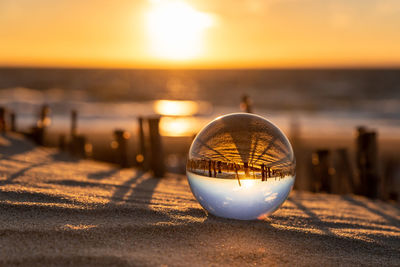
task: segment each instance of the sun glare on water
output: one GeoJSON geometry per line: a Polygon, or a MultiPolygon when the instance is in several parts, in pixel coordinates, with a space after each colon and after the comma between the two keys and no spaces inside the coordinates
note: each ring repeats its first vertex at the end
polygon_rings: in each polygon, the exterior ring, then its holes
{"type": "Polygon", "coordinates": [[[213,25],[213,18],[210,14],[198,11],[183,1],[171,1],[165,0],[157,1],[153,0],[151,3],[151,8],[147,14],[147,20],[148,32],[153,55],[160,58],[175,60],[183,60],[195,58],[202,52],[202,47],[204,36],[204,30],[213,25]]]}

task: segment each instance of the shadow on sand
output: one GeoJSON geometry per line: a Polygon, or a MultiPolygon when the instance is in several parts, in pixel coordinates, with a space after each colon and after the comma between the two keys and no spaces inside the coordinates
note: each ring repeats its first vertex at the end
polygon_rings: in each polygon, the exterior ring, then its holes
{"type": "Polygon", "coordinates": [[[8,134],[2,134],[0,137],[4,139],[11,144],[9,145],[4,146],[0,145],[0,154],[3,154],[3,158],[10,158],[16,155],[25,153],[32,150],[36,147],[33,143],[26,140],[27,139],[6,135],[8,134]]]}
{"type": "MultiPolygon", "coordinates": [[[[348,196],[342,196],[342,200],[343,199],[352,204],[359,207],[363,208],[368,211],[375,214],[386,220],[388,223],[389,224],[393,225],[400,229],[400,220],[397,219],[387,214],[386,214],[379,210],[374,208],[370,207],[364,203],[356,199],[352,198],[348,196]]],[[[396,207],[398,210],[399,211],[398,207],[396,207]]]]}

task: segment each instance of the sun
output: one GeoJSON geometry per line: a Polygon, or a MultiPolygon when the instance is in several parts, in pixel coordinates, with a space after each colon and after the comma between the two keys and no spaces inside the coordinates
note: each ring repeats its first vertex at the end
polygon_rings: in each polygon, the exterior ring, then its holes
{"type": "Polygon", "coordinates": [[[182,60],[191,59],[199,56],[202,51],[204,40],[204,30],[212,26],[214,21],[212,15],[197,10],[183,1],[170,1],[166,0],[156,1],[151,1],[152,6],[147,15],[147,19],[148,33],[150,41],[151,52],[155,57],[173,60],[182,60]]]}

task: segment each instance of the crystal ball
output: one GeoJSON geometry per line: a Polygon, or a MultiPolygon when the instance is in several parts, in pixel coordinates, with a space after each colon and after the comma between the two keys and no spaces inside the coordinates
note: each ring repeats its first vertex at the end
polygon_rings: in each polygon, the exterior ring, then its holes
{"type": "Polygon", "coordinates": [[[261,219],[278,209],[287,198],[293,186],[295,179],[295,159],[291,145],[284,133],[275,125],[263,117],[247,113],[235,113],[222,116],[212,121],[199,132],[191,145],[188,157],[186,171],[190,187],[194,195],[203,208],[213,215],[226,218],[245,220],[261,219]]]}

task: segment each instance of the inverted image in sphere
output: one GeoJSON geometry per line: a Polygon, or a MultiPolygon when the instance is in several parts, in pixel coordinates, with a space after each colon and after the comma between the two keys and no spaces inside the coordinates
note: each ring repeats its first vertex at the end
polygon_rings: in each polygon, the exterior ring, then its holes
{"type": "Polygon", "coordinates": [[[288,140],[281,130],[269,121],[257,115],[246,113],[236,113],[223,116],[216,119],[203,128],[193,141],[189,152],[187,166],[187,176],[192,192],[201,205],[212,214],[221,217],[245,220],[259,219],[272,213],[286,200],[293,186],[295,178],[295,160],[292,148],[288,140]]]}

